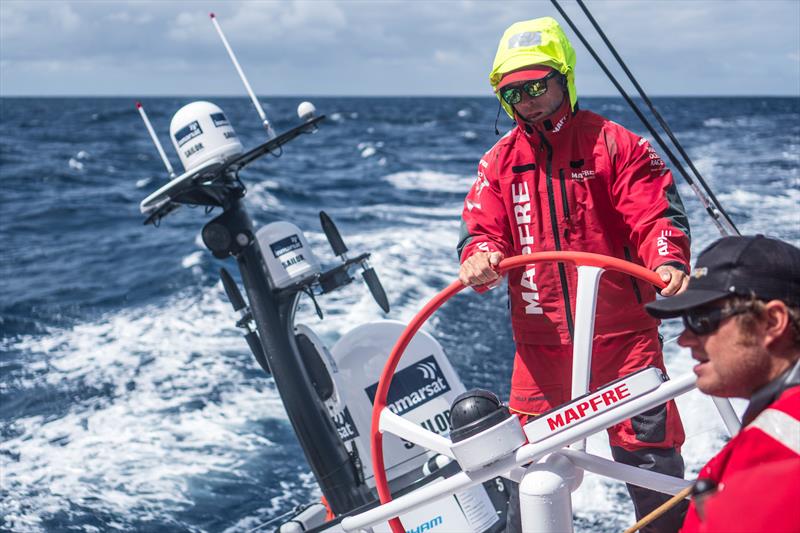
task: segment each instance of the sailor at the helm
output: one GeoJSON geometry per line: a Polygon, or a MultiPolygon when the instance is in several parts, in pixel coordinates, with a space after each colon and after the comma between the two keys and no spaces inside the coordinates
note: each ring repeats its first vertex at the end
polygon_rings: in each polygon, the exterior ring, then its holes
{"type": "MultiPolygon", "coordinates": [[[[503,108],[517,124],[481,158],[475,183],[466,197],[458,249],[462,265],[459,276],[462,282],[482,291],[499,280],[493,268],[503,258],[531,252],[559,250],[593,252],[629,260],[658,272],[668,285],[661,294],[674,295],[686,288],[689,259],[689,224],[672,175],[647,140],[592,112],[579,110],[575,81],[575,52],[556,20],[547,17],[515,23],[503,33],[490,75],[491,84],[503,108]]],[[[523,417],[534,416],[569,400],[576,283],[576,270],[552,262],[512,271],[507,278],[516,351],[509,406],[523,417]]],[[[596,319],[591,384],[593,388],[650,365],[664,369],[656,320],[644,311],[643,304],[655,300],[655,288],[621,273],[607,272],[600,282],[596,319]]],[[[667,403],[608,430],[615,460],[675,476],[682,476],[684,467],[679,451],[685,435],[674,402],[667,403]]],[[[638,519],[661,504],[668,496],[629,485],[638,519]]],[[[654,522],[646,531],[677,531],[686,507],[681,506],[654,522]]]]}

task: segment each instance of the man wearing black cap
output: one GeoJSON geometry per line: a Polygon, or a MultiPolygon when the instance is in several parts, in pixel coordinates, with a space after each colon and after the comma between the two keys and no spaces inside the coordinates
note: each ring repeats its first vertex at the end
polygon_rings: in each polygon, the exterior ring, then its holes
{"type": "Polygon", "coordinates": [[[691,349],[692,357],[700,363],[694,367],[698,388],[705,393],[722,397],[742,397],[751,400],[742,420],[743,428],[700,472],[693,499],[682,531],[800,531],[800,483],[797,476],[800,471],[800,300],[800,249],[784,242],[759,235],[754,237],[726,237],[716,242],[700,254],[686,291],[674,297],[647,304],[646,309],[656,318],[682,317],[685,328],[678,341],[680,345],[691,349]]]}

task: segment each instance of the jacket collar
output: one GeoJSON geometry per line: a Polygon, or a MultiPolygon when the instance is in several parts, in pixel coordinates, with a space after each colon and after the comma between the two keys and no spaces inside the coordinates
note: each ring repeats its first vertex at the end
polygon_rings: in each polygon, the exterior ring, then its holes
{"type": "Polygon", "coordinates": [[[752,395],[748,406],[743,416],[742,425],[744,427],[750,423],[763,411],[778,399],[785,390],[800,385],[800,359],[793,366],[778,377],[761,388],[752,395]]]}
{"type": "Polygon", "coordinates": [[[518,127],[531,142],[538,145],[543,138],[550,144],[557,142],[559,138],[565,137],[573,122],[572,118],[578,109],[577,103],[574,112],[571,108],[569,97],[565,96],[559,108],[553,113],[541,121],[530,123],[518,119],[518,127]]]}

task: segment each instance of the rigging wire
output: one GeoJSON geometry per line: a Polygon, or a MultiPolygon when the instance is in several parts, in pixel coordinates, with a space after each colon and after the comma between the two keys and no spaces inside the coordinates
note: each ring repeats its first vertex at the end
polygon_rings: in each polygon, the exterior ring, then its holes
{"type": "Polygon", "coordinates": [[[592,15],[582,0],[576,1],[631,82],[662,128],[694,174],[697,180],[703,187],[715,206],[723,217],[731,233],[740,235],[739,231],[695,166],[693,162],[673,133],[671,129],[636,79],[592,15]]]}
{"type": "MultiPolygon", "coordinates": [[[[722,210],[718,203],[712,203],[686,171],[682,164],[646,117],[609,70],[601,59],[556,0],[550,0],[555,7],[612,83],[620,93],[637,116],[657,142],[675,167],[690,186],[723,236],[731,234],[720,221],[720,214],[722,210]]],[[[740,232],[730,223],[736,234],[740,232]]]]}
{"type": "MultiPolygon", "coordinates": [[[[698,181],[704,188],[708,196],[703,193],[644,115],[622,87],[556,0],[551,0],[551,2],[568,24],[641,121],[653,136],[699,199],[722,235],[740,235],[739,231],[695,166],[690,158],[665,121],[617,52],[585,5],[582,0],[576,0],[578,4],[631,82],[662,128],[693,172],[698,181]]],[[[654,510],[632,527],[626,530],[625,533],[634,533],[683,501],[690,495],[693,486],[689,486],[659,507],[654,510]]],[[[679,337],[666,340],[665,344],[673,342],[679,337]]]]}

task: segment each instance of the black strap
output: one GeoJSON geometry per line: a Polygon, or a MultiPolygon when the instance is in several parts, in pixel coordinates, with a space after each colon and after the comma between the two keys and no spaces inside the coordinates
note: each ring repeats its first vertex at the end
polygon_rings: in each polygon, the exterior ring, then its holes
{"type": "Polygon", "coordinates": [[[750,423],[763,411],[770,405],[776,401],[783,393],[790,388],[800,385],[800,359],[792,367],[780,376],[757,391],[751,397],[750,402],[743,416],[742,423],[743,427],[750,423]]]}
{"type": "Polygon", "coordinates": [[[500,135],[500,132],[498,128],[498,124],[500,113],[502,106],[498,99],[498,108],[494,127],[496,135],[500,135]]]}

